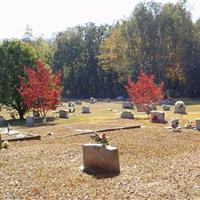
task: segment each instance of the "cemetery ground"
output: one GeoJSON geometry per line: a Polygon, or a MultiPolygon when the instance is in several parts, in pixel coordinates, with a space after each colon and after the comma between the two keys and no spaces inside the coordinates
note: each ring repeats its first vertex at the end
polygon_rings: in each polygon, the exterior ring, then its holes
{"type": "MultiPolygon", "coordinates": [[[[143,113],[138,113],[134,110],[128,110],[133,112],[136,119],[129,120],[119,118],[122,107],[121,103],[117,102],[105,103],[107,102],[98,102],[94,104],[88,104],[91,109],[91,114],[81,114],[81,105],[76,105],[76,112],[71,114],[68,119],[60,119],[57,112],[50,112],[48,116],[54,118],[44,126],[40,124],[32,128],[24,127],[25,122],[14,121],[10,121],[12,128],[23,133],[29,133],[42,136],[41,140],[29,141],[11,142],[8,149],[0,151],[0,199],[92,199],[156,199],[200,199],[200,132],[195,130],[185,129],[180,133],[172,132],[165,128],[168,124],[162,124],[152,123],[147,119],[147,115],[143,113]],[[94,130],[129,125],[141,125],[144,127],[135,129],[113,131],[105,133],[109,141],[110,145],[118,147],[119,151],[120,165],[121,174],[116,175],[98,174],[92,175],[82,172],[81,167],[83,165],[82,156],[82,144],[92,142],[89,135],[69,136],[69,135],[82,132],[87,129],[94,130]]],[[[186,101],[188,115],[183,115],[173,114],[173,105],[170,111],[166,111],[166,120],[177,118],[181,119],[182,123],[188,120],[196,119],[200,117],[200,102],[186,101]]],[[[9,115],[4,111],[2,114],[9,120],[9,115]]]]}

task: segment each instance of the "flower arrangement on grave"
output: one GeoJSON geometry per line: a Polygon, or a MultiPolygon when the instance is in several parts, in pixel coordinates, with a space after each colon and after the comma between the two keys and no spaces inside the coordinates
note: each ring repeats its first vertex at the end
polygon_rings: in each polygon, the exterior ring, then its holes
{"type": "Polygon", "coordinates": [[[157,123],[158,121],[158,117],[156,115],[152,115],[151,120],[153,123],[157,123]]]}
{"type": "Polygon", "coordinates": [[[106,134],[102,134],[100,137],[97,133],[95,133],[89,137],[96,142],[96,143],[101,144],[104,146],[109,145],[109,143],[106,137],[106,134]]]}

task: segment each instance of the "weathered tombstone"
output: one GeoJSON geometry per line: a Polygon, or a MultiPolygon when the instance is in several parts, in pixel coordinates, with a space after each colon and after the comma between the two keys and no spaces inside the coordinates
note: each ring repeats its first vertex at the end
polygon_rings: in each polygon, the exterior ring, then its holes
{"type": "Polygon", "coordinates": [[[151,118],[152,122],[163,123],[165,122],[165,113],[161,111],[151,111],[151,118]]]}
{"type": "Polygon", "coordinates": [[[79,100],[74,102],[76,103],[74,104],[78,105],[82,105],[82,102],[79,100]]]}
{"type": "Polygon", "coordinates": [[[34,111],[33,109],[33,117],[40,117],[40,115],[39,111],[34,111]]]}
{"type": "Polygon", "coordinates": [[[96,101],[98,100],[92,97],[90,99],[90,103],[94,104],[94,103],[98,102],[96,101]]]}
{"type": "Polygon", "coordinates": [[[106,98],[106,102],[109,103],[111,102],[110,98],[106,98]]]}
{"type": "Polygon", "coordinates": [[[133,113],[125,111],[121,113],[121,118],[128,119],[134,119],[134,117],[133,113]]]}
{"type": "Polygon", "coordinates": [[[157,109],[155,103],[150,103],[149,105],[149,109],[150,111],[155,110],[157,109]]]}
{"type": "Polygon", "coordinates": [[[122,107],[125,109],[133,109],[133,103],[132,103],[128,101],[127,102],[123,102],[122,107]]]}
{"type": "Polygon", "coordinates": [[[186,107],[183,101],[177,101],[175,104],[175,109],[174,113],[182,114],[186,114],[186,107]]]}
{"type": "Polygon", "coordinates": [[[0,126],[4,126],[5,124],[5,120],[3,116],[0,116],[0,126]]]}
{"type": "Polygon", "coordinates": [[[73,102],[69,102],[68,105],[68,107],[75,107],[75,103],[73,102]]]}
{"type": "Polygon", "coordinates": [[[59,110],[59,118],[68,118],[68,111],[66,110],[59,110]]]}
{"type": "Polygon", "coordinates": [[[75,107],[71,107],[68,109],[69,113],[74,113],[75,111],[75,107]]]}
{"type": "Polygon", "coordinates": [[[90,113],[91,111],[90,112],[90,107],[88,106],[83,106],[82,109],[82,113],[90,113]]]}
{"type": "Polygon", "coordinates": [[[28,116],[26,120],[26,126],[29,127],[33,127],[34,125],[34,118],[32,116],[28,116]]]}
{"type": "Polygon", "coordinates": [[[136,106],[137,112],[146,112],[147,110],[145,106],[146,105],[141,104],[137,104],[136,106]]]}
{"type": "Polygon", "coordinates": [[[195,124],[197,130],[200,131],[200,119],[196,119],[195,124]]]}
{"type": "Polygon", "coordinates": [[[87,170],[91,171],[100,170],[105,171],[109,173],[120,173],[120,167],[119,160],[118,149],[115,147],[108,146],[104,146],[100,144],[84,144],[83,147],[83,161],[84,169],[87,170]]]}
{"type": "Polygon", "coordinates": [[[163,104],[162,107],[164,112],[165,111],[170,111],[170,105],[163,104]]]}

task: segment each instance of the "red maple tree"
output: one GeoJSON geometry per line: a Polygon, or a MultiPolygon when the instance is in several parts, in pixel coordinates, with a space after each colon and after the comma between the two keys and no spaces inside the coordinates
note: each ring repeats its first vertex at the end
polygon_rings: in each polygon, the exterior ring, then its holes
{"type": "Polygon", "coordinates": [[[145,106],[147,112],[147,107],[148,109],[151,102],[156,103],[160,102],[163,98],[163,82],[159,83],[161,84],[156,85],[154,81],[154,75],[148,75],[141,71],[138,80],[135,82],[131,81],[130,77],[128,80],[128,83],[125,87],[131,100],[136,106],[139,105],[145,106]]]}
{"type": "Polygon", "coordinates": [[[38,61],[35,69],[30,68],[29,66],[25,66],[25,72],[27,76],[27,78],[20,78],[20,87],[18,90],[24,102],[30,110],[31,109],[32,109],[39,112],[42,117],[46,117],[47,112],[50,110],[54,110],[60,103],[60,97],[62,89],[60,83],[60,79],[61,75],[60,71],[58,74],[54,75],[51,73],[50,69],[46,68],[44,63],[40,61],[38,61]]]}

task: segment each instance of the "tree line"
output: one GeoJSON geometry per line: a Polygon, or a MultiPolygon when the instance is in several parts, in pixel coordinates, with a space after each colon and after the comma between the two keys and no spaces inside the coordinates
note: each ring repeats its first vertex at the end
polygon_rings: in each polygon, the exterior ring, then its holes
{"type": "Polygon", "coordinates": [[[147,3],[139,3],[135,8],[130,16],[112,25],[97,25],[93,23],[88,23],[84,25],[66,29],[66,31],[57,33],[55,37],[47,41],[41,37],[35,39],[31,34],[31,30],[27,31],[22,40],[3,40],[0,45],[0,103],[19,109],[21,102],[20,98],[16,93],[16,89],[19,85],[18,77],[24,75],[24,65],[34,66],[38,59],[42,60],[55,72],[61,70],[62,76],[61,78],[63,89],[62,97],[83,98],[87,98],[93,96],[99,98],[122,96],[127,95],[124,86],[127,82],[129,76],[133,81],[137,79],[141,71],[155,76],[157,82],[164,82],[165,97],[200,97],[200,19],[195,22],[192,21],[191,13],[182,1],[175,4],[171,3],[162,4],[151,1],[147,3]]]}

